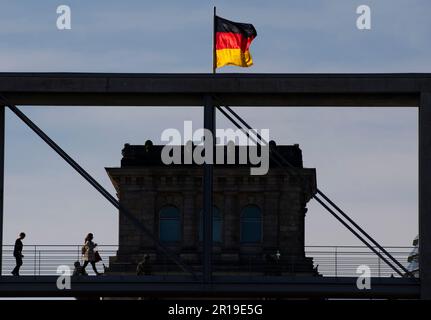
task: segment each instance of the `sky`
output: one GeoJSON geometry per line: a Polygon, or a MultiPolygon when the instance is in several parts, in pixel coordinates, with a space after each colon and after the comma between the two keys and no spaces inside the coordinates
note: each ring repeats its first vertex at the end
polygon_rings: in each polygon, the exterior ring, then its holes
{"type": "MultiPolygon", "coordinates": [[[[224,67],[217,72],[282,73],[370,73],[431,72],[431,22],[429,15],[431,4],[428,0],[390,0],[368,1],[362,0],[264,1],[49,1],[10,1],[0,0],[0,72],[68,72],[209,73],[212,65],[212,11],[215,4],[220,16],[231,20],[252,23],[259,34],[250,48],[255,65],[249,68],[224,67]],[[59,31],[56,26],[56,7],[61,4],[69,5],[72,12],[72,29],[59,31]],[[356,8],[363,3],[371,7],[372,29],[364,31],[356,29],[356,8]]],[[[305,167],[316,168],[318,186],[380,243],[387,246],[409,246],[417,233],[418,213],[418,117],[416,108],[281,108],[255,107],[235,109],[255,128],[270,128],[270,137],[279,144],[301,144],[305,167]]],[[[7,109],[6,133],[4,244],[12,244],[20,231],[27,232],[26,244],[80,244],[88,232],[93,232],[98,244],[116,244],[118,239],[118,212],[7,109]]],[[[119,166],[124,143],[141,144],[150,139],[157,143],[163,130],[167,128],[183,129],[183,121],[192,120],[195,127],[202,126],[202,108],[72,107],[26,107],[20,108],[112,193],[115,193],[104,168],[119,166]]],[[[314,201],[310,201],[306,218],[306,245],[360,245],[358,241],[314,201]]],[[[228,128],[230,124],[218,114],[216,126],[228,128]]]]}

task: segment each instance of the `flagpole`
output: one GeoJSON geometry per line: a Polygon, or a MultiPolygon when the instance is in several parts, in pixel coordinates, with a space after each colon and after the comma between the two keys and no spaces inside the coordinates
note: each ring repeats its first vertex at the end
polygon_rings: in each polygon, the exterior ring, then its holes
{"type": "Polygon", "coordinates": [[[213,71],[212,69],[214,75],[216,72],[216,6],[214,6],[213,17],[213,71]]]}

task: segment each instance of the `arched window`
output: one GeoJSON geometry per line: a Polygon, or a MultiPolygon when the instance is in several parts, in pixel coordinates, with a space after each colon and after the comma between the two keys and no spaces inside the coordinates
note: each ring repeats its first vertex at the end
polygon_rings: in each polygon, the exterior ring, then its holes
{"type": "Polygon", "coordinates": [[[256,243],[261,242],[262,236],[262,216],[261,211],[258,206],[253,205],[249,205],[244,207],[241,213],[241,242],[248,243],[256,243]]]}
{"type": "Polygon", "coordinates": [[[181,233],[180,211],[176,207],[172,206],[165,206],[160,210],[159,215],[159,233],[160,241],[165,242],[176,242],[180,241],[181,233]]]}
{"type": "MultiPolygon", "coordinates": [[[[213,242],[222,242],[222,217],[218,208],[214,206],[213,209],[213,242]]],[[[200,220],[199,237],[199,241],[203,241],[203,211],[201,211],[200,214],[200,220]]]]}

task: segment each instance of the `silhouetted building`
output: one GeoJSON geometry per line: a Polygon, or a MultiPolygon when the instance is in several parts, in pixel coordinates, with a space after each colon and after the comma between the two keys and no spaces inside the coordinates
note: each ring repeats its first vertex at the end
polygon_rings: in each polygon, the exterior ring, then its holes
{"type": "MultiPolygon", "coordinates": [[[[217,274],[313,274],[313,260],[304,256],[304,223],[307,203],[316,191],[316,169],[303,168],[302,153],[298,145],[288,146],[277,146],[271,143],[270,169],[266,175],[252,177],[249,165],[214,165],[213,256],[213,270],[217,274]],[[278,167],[273,160],[274,148],[294,165],[294,169],[278,167]]],[[[122,151],[121,167],[106,169],[122,204],[130,210],[148,229],[182,258],[186,262],[197,270],[201,268],[202,236],[202,209],[203,203],[202,190],[203,167],[195,164],[183,165],[164,165],[161,160],[161,151],[163,147],[147,141],[145,145],[126,145],[122,151]]],[[[148,253],[152,266],[153,274],[180,270],[157,249],[153,242],[125,217],[120,214],[119,221],[119,249],[116,257],[111,258],[111,271],[117,272],[135,273],[137,265],[148,253]]]]}

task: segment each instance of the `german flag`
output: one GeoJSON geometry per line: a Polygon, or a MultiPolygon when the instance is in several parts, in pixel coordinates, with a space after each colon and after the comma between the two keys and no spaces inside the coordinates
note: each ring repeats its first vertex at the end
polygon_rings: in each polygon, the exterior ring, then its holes
{"type": "Polygon", "coordinates": [[[243,67],[250,67],[253,63],[249,50],[250,44],[257,35],[255,28],[252,24],[240,23],[230,21],[221,17],[215,16],[214,26],[215,32],[215,47],[216,63],[215,67],[219,68],[228,65],[233,65],[243,67]]]}

